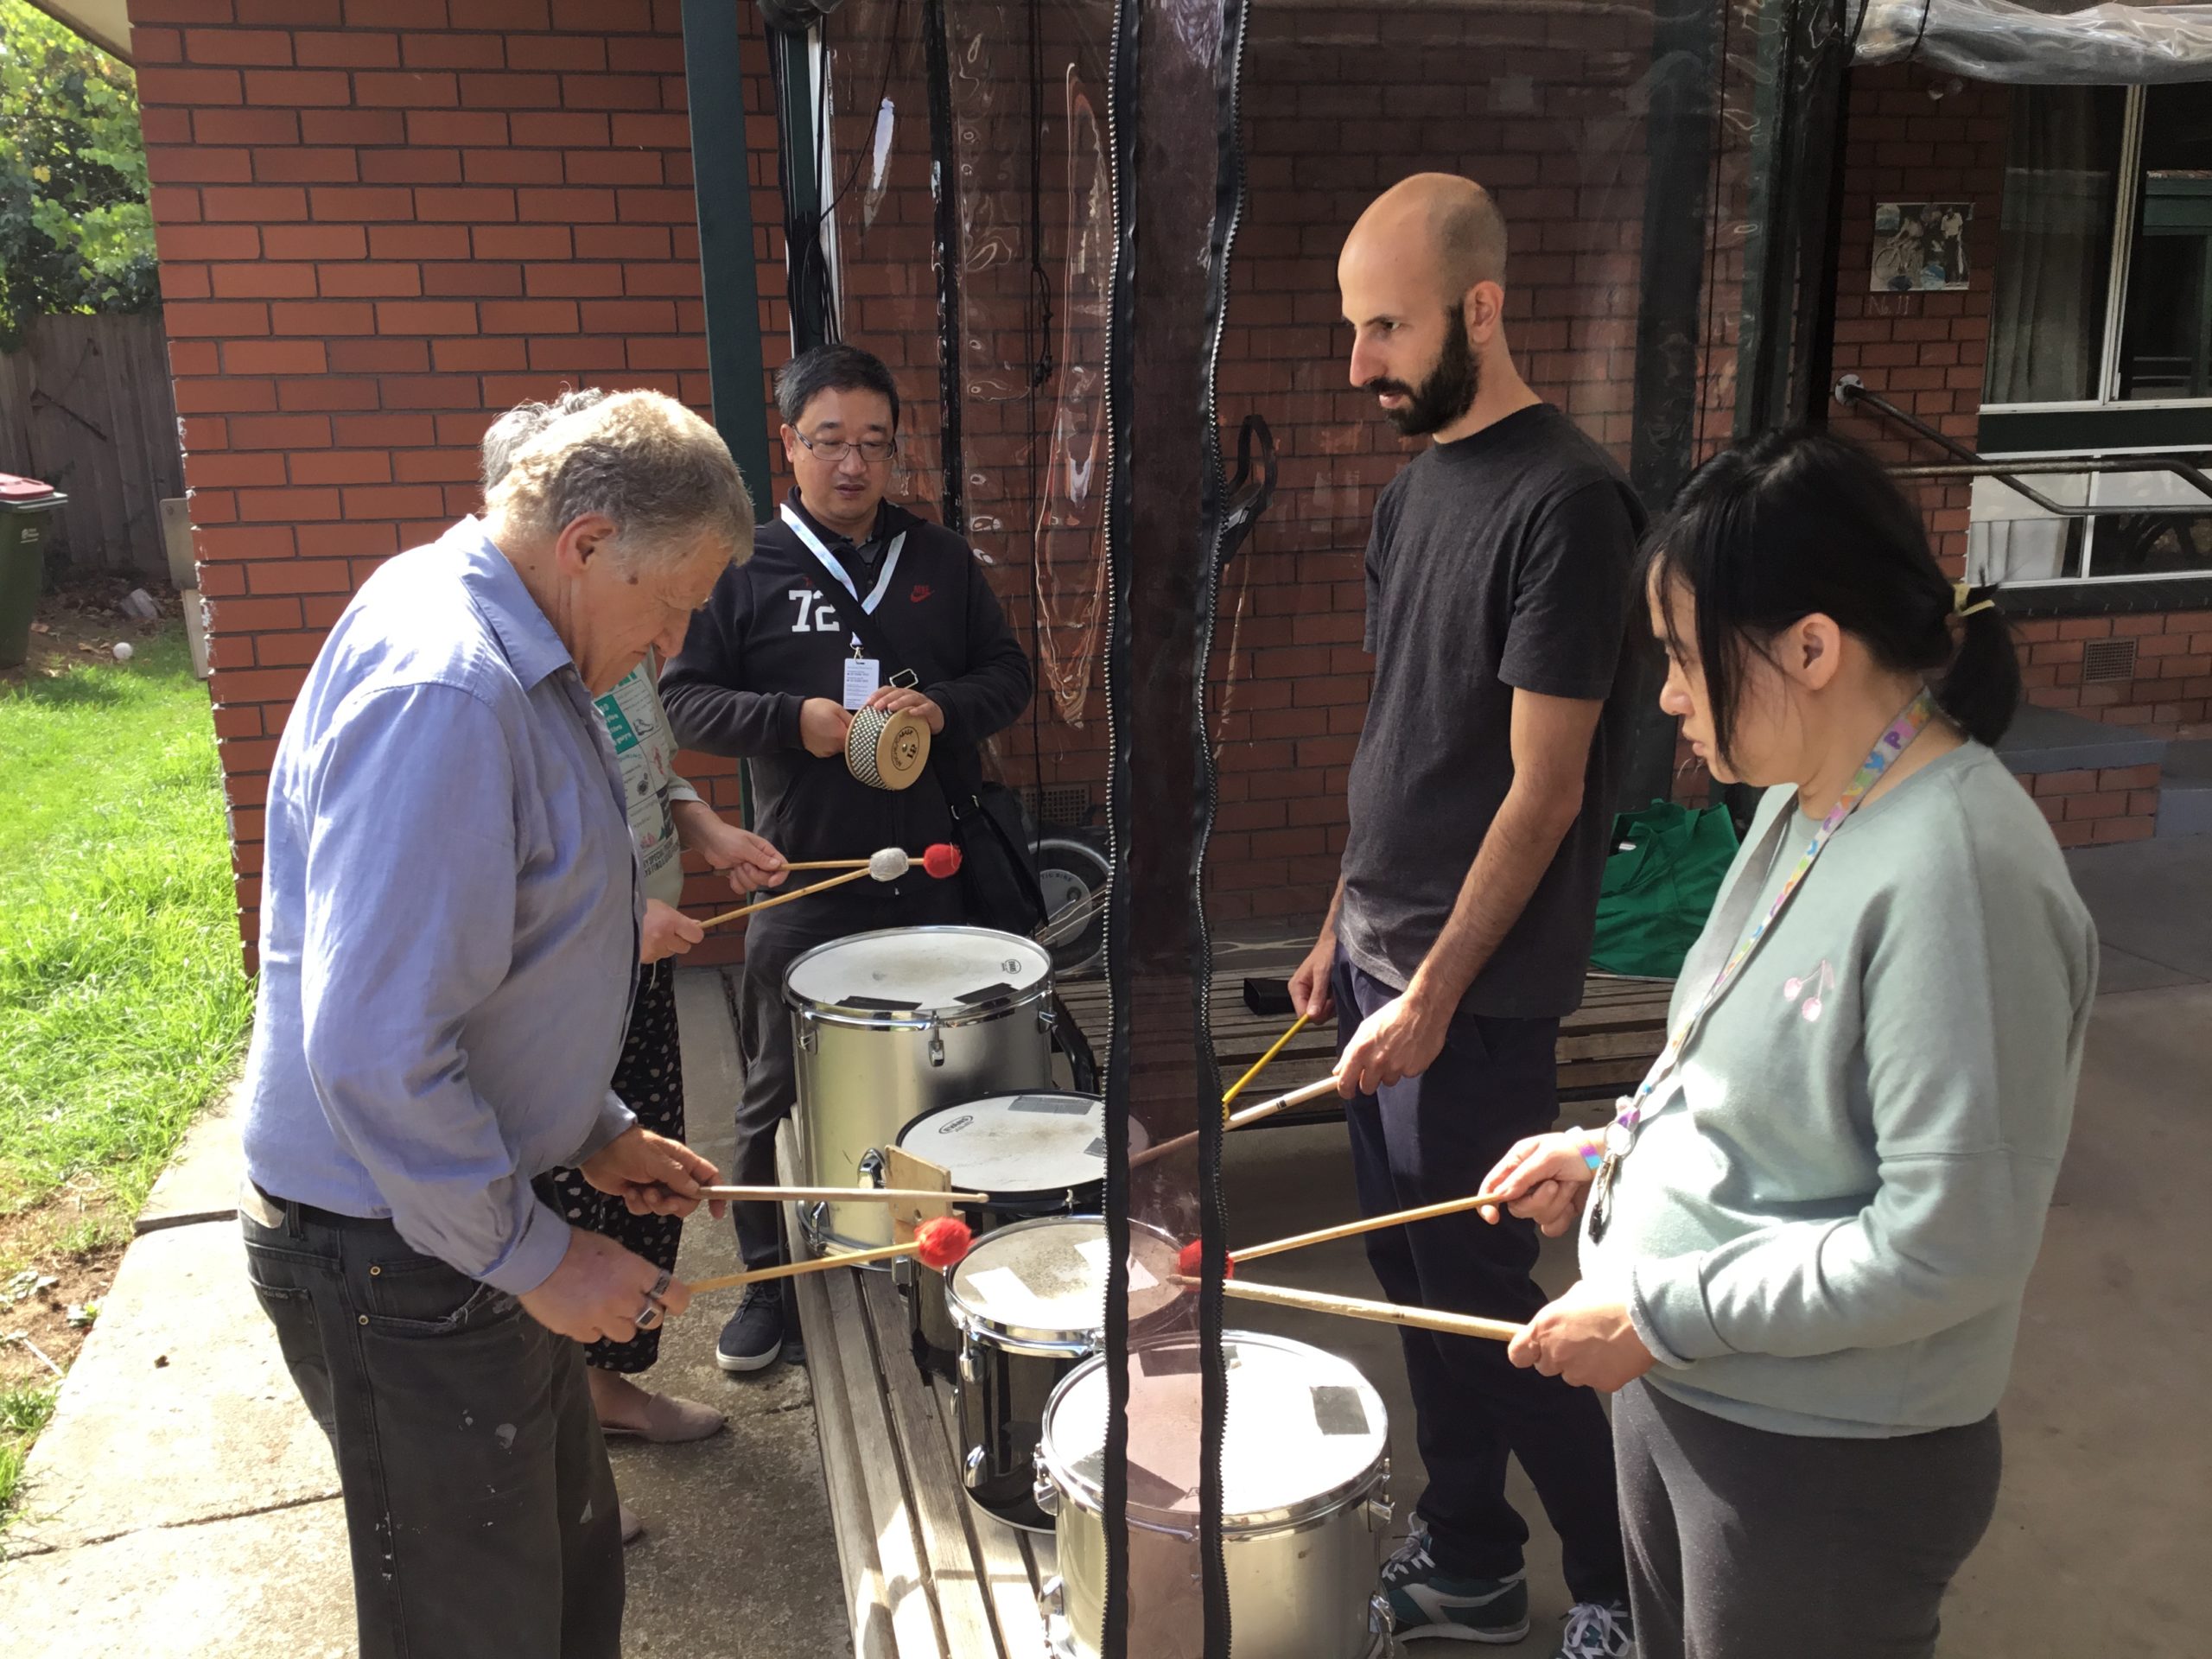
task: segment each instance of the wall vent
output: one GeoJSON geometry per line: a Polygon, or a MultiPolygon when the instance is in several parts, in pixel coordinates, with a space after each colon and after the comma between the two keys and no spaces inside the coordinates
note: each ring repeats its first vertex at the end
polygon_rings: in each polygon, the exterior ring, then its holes
{"type": "Polygon", "coordinates": [[[2131,680],[2136,677],[2139,640],[2134,637],[2094,639],[2085,644],[2082,660],[2082,679],[2084,683],[2105,683],[2131,680]]]}

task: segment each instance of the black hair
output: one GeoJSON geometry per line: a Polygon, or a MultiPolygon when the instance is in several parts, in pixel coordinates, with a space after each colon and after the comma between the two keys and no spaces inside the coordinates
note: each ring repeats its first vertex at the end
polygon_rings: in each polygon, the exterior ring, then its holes
{"type": "Polygon", "coordinates": [[[803,413],[817,396],[826,391],[872,391],[882,394],[889,403],[893,434],[899,429],[900,402],[894,378],[887,365],[874,354],[844,343],[817,346],[795,357],[779,375],[776,386],[777,404],[784,423],[796,428],[803,413]]]}
{"type": "MultiPolygon", "coordinates": [[[[1797,427],[1745,440],[1710,459],[1692,476],[1647,544],[1645,574],[1662,595],[1679,583],[1692,597],[1696,640],[1721,759],[1728,760],[1739,706],[1745,652],[1766,655],[1774,636],[1809,614],[1825,614],[1866,645],[1877,663],[1893,672],[1929,675],[1938,705],[1970,738],[1993,745],[2010,724],[2021,699],[2021,672],[2008,623],[1993,604],[1955,624],[1955,593],[1930,550],[1919,513],[1882,467],[1862,448],[1823,432],[1797,427]]],[[[1980,604],[1993,589],[1970,591],[1968,606],[1980,604]]],[[[1669,612],[1669,644],[1684,656],[1669,612]]]]}

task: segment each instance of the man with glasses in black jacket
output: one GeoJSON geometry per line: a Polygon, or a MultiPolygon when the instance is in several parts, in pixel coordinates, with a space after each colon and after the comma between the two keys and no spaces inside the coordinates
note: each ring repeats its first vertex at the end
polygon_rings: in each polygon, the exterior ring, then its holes
{"type": "MultiPolygon", "coordinates": [[[[914,852],[955,837],[944,792],[931,778],[895,792],[863,785],[849,772],[843,753],[853,712],[866,706],[916,713],[931,730],[931,769],[957,779],[975,776],[976,748],[1019,718],[1032,692],[1032,671],[969,546],[957,535],[883,499],[894,465],[900,399],[889,369],[870,353],[834,344],[801,353],[779,378],[782,442],[796,485],[775,518],[758,528],[753,559],[724,576],[659,683],[671,721],[684,746],[750,764],[760,833],[800,860],[860,858],[893,845],[914,852]],[[858,606],[905,659],[885,663],[854,632],[847,612],[858,606]]],[[[748,1184],[773,1182],[775,1130],[796,1102],[796,1066],[781,982],[791,961],[815,945],[872,930],[962,922],[958,884],[931,880],[918,867],[896,883],[855,882],[810,900],[763,912],[749,922],[739,994],[739,1036],[744,1070],[733,1180],[748,1184]]],[[[717,1363],[734,1373],[764,1370],[784,1351],[789,1308],[779,1285],[753,1287],[720,1337],[717,1363]]],[[[732,1205],[743,1264],[751,1270],[779,1263],[784,1250],[774,1205],[732,1205]]]]}

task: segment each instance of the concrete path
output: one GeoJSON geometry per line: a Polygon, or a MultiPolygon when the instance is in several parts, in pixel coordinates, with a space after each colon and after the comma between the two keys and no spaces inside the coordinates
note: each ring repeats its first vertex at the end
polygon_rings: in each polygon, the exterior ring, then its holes
{"type": "MultiPolygon", "coordinates": [[[[23,1512],[0,1541],[0,1648],[13,1659],[340,1659],[355,1652],[343,1517],[327,1445],[299,1402],[248,1282],[232,1206],[240,1167],[235,1119],[222,1110],[203,1119],[157,1188],[30,1465],[23,1512]]],[[[732,1414],[729,1431],[694,1447],[613,1446],[622,1494],[652,1526],[628,1554],[627,1652],[676,1659],[809,1659],[849,1651],[805,1372],[779,1366],[759,1382],[727,1379],[712,1361],[725,1295],[671,1330],[652,1381],[662,1389],[716,1403],[732,1414]]],[[[726,1160],[738,1066],[720,975],[701,969],[678,977],[688,1100],[704,1154],[726,1160]]],[[[679,1271],[699,1278],[736,1266],[730,1231],[703,1218],[687,1229],[679,1271]]]]}

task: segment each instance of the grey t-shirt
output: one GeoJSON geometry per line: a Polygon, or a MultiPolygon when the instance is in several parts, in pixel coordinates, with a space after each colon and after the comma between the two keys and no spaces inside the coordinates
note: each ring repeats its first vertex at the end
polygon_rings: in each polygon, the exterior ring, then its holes
{"type": "Polygon", "coordinates": [[[1633,657],[1625,649],[1642,509],[1611,458],[1555,408],[1538,404],[1460,441],[1431,446],[1382,490],[1367,555],[1367,647],[1376,658],[1372,694],[1349,785],[1350,822],[1338,939],[1355,964],[1387,984],[1405,987],[1436,940],[1513,777],[1510,741],[1513,691],[1607,702],[1589,755],[1582,811],[1517,922],[1466,993],[1463,1008],[1493,1017],[1559,1017],[1579,1007],[1617,787],[1629,735],[1633,657]]]}
{"type": "MultiPolygon", "coordinates": [[[[1829,1437],[1885,1437],[1975,1422],[1994,1408],[2008,1372],[2024,1294],[2066,1141],[2098,964],[2095,932],[2049,829],[2026,794],[1987,747],[1970,743],[1929,765],[1846,820],[1772,929],[1694,1033],[1672,1079],[1656,1091],[1618,1172],[1603,1242],[1582,1238],[1584,1275],[1626,1294],[1633,1322],[1662,1363],[1648,1380],[1669,1395],[1723,1418],[1774,1432],[1829,1437]]],[[[1815,832],[1787,785],[1769,792],[1729,879],[1758,884],[1749,918],[1761,918],[1815,832]],[[1778,855],[1753,868],[1768,828],[1789,813],[1778,855]]],[[[1745,931],[1708,922],[1679,980],[1671,1019],[1682,1019],[1745,931]]]]}

